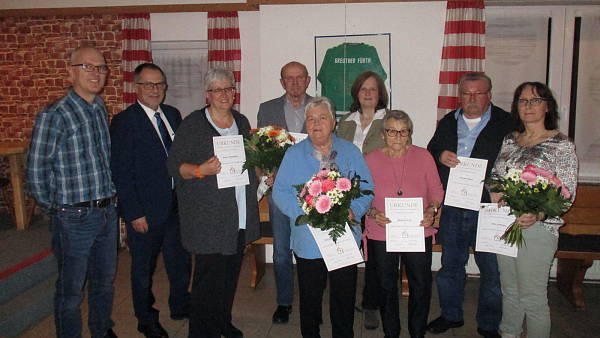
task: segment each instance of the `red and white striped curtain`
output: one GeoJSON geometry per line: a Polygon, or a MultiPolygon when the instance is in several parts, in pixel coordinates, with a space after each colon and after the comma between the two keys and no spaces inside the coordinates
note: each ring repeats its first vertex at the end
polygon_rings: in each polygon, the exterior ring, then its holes
{"type": "Polygon", "coordinates": [[[122,16],[122,30],[123,34],[122,47],[123,94],[123,109],[136,102],[136,98],[134,86],[134,70],[139,64],[147,62],[152,62],[151,47],[151,39],[150,16],[147,12],[142,14],[127,14],[122,16]]]}
{"type": "Polygon", "coordinates": [[[208,68],[224,68],[233,72],[236,82],[236,89],[234,109],[239,110],[241,86],[241,51],[238,12],[233,11],[231,12],[208,12],[208,68]]]}
{"type": "Polygon", "coordinates": [[[458,81],[465,72],[483,72],[485,56],[485,20],[484,1],[447,1],[447,6],[444,41],[439,79],[440,87],[438,101],[437,120],[441,119],[447,113],[459,107],[458,92],[458,81]]]}

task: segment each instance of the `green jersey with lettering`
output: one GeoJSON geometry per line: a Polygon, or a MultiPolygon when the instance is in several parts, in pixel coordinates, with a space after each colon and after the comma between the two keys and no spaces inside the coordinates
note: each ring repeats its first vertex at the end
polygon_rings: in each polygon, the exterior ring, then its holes
{"type": "Polygon", "coordinates": [[[348,111],[352,101],[350,90],[355,78],[360,74],[366,71],[372,71],[379,75],[385,82],[387,75],[380,61],[376,48],[370,45],[363,43],[344,43],[327,50],[317,77],[318,80],[321,84],[321,95],[327,97],[333,101],[338,111],[348,111]]]}

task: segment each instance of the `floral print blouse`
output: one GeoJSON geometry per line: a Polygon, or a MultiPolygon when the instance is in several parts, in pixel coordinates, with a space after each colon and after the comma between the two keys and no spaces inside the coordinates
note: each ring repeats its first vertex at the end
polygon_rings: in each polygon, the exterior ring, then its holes
{"type": "MultiPolygon", "coordinates": [[[[529,163],[548,170],[552,172],[560,179],[571,194],[571,202],[574,201],[577,184],[578,162],[574,144],[569,140],[567,136],[559,132],[555,135],[534,146],[526,147],[518,145],[516,141],[516,133],[510,133],[505,137],[499,154],[496,160],[493,172],[501,176],[505,175],[509,168],[521,169],[529,163]]],[[[565,223],[561,218],[552,218],[545,220],[542,224],[549,231],[556,236],[558,236],[558,228],[565,223]]]]}

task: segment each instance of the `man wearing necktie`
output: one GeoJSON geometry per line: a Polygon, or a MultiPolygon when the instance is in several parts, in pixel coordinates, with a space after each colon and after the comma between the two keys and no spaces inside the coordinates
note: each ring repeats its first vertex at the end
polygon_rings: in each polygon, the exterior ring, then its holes
{"type": "Polygon", "coordinates": [[[168,154],[175,132],[181,121],[180,112],[174,107],[163,104],[167,87],[166,76],[156,64],[144,63],[135,68],[134,74],[137,102],[115,116],[110,126],[112,147],[111,170],[117,190],[119,214],[126,220],[128,243],[132,259],[131,266],[131,281],[134,310],[138,321],[138,331],[149,337],[168,337],[168,334],[158,321],[158,310],[152,306],[155,300],[152,291],[152,279],[158,256],[162,249],[163,258],[170,285],[169,305],[171,319],[178,320],[187,318],[189,313],[189,295],[188,288],[190,279],[191,261],[190,257],[181,244],[177,203],[172,177],[168,175],[166,164],[168,154]]]}

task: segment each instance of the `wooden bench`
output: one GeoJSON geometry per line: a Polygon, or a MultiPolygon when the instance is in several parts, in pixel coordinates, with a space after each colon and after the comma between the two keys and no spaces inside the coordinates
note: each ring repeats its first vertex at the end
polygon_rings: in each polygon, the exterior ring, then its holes
{"type": "MultiPolygon", "coordinates": [[[[566,224],[560,230],[559,248],[556,253],[557,263],[557,287],[573,305],[579,308],[585,307],[583,296],[582,285],[587,269],[592,265],[594,260],[600,260],[600,185],[579,185],[577,192],[577,197],[574,205],[564,217],[566,224]]],[[[262,237],[248,246],[247,251],[250,261],[252,274],[250,283],[251,287],[256,288],[265,272],[265,244],[272,244],[273,240],[268,223],[268,206],[267,199],[263,198],[259,204],[261,224],[262,237]]],[[[408,282],[403,264],[401,268],[402,276],[402,296],[408,296],[408,282]]],[[[434,244],[432,252],[442,252],[442,247],[438,244],[434,244]]]]}
{"type": "Polygon", "coordinates": [[[559,246],[556,254],[557,262],[557,287],[570,302],[577,308],[584,308],[585,304],[583,296],[582,285],[587,269],[592,265],[594,260],[600,260],[600,185],[588,185],[580,184],[578,188],[575,202],[571,209],[564,215],[566,225],[560,228],[559,246]]]}
{"type": "Polygon", "coordinates": [[[270,226],[269,219],[269,207],[267,198],[262,198],[259,202],[259,217],[261,224],[261,237],[246,247],[246,253],[250,266],[251,274],[250,283],[250,287],[256,288],[264,275],[265,271],[266,258],[265,249],[265,244],[273,244],[273,238],[270,226]]]}

